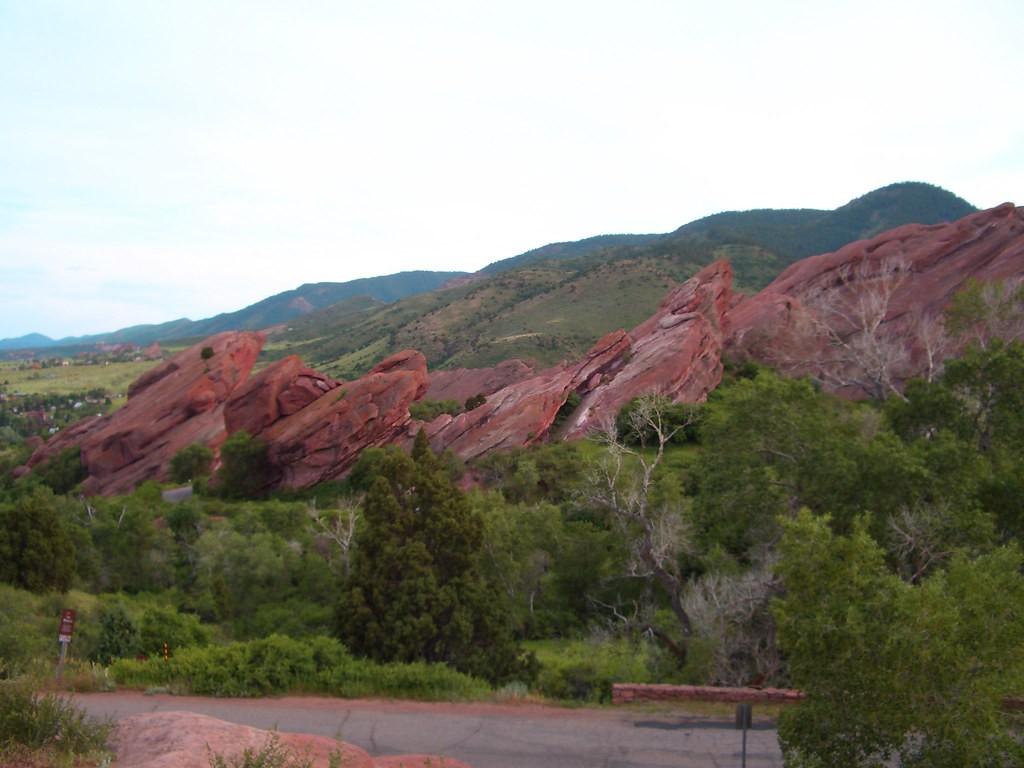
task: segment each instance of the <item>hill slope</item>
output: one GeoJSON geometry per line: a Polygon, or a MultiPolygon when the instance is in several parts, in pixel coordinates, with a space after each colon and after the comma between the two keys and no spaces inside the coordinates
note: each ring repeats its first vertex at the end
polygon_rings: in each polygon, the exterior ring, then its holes
{"type": "Polygon", "coordinates": [[[927,184],[901,183],[876,190],[833,211],[806,210],[766,210],[717,214],[694,222],[666,235],[613,235],[545,246],[486,266],[474,282],[436,294],[424,294],[344,319],[318,312],[292,323],[292,330],[276,337],[267,356],[294,352],[331,375],[348,378],[362,374],[381,357],[406,347],[423,351],[431,368],[481,367],[519,356],[542,366],[582,355],[602,334],[615,328],[631,328],[653,313],[669,288],[719,258],[731,262],[740,289],[759,290],[798,258],[874,235],[880,230],[912,222],[928,224],[959,218],[975,208],[947,191],[927,184]]]}
{"type": "Polygon", "coordinates": [[[358,279],[341,283],[327,282],[308,284],[272,296],[239,310],[196,321],[183,318],[159,324],[138,325],[111,332],[54,340],[40,334],[31,334],[19,338],[0,340],[0,350],[83,346],[100,343],[130,343],[141,344],[209,335],[227,330],[256,330],[288,321],[346,300],[362,297],[367,301],[390,302],[420,293],[435,290],[450,280],[467,273],[448,271],[407,271],[384,276],[358,279]]]}

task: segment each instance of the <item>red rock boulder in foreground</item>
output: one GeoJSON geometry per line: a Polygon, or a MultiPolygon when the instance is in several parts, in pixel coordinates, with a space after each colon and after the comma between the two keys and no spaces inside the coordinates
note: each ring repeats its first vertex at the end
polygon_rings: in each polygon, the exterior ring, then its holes
{"type": "Polygon", "coordinates": [[[331,763],[331,755],[340,756],[340,764],[346,768],[375,768],[379,766],[408,766],[444,765],[453,768],[470,768],[466,764],[447,758],[420,755],[394,756],[374,760],[367,752],[352,744],[327,737],[308,734],[276,733],[193,713],[172,711],[139,714],[124,718],[118,723],[112,739],[119,768],[209,768],[211,754],[221,755],[229,762],[247,749],[258,752],[275,736],[281,746],[304,760],[309,760],[314,768],[327,768],[331,763]]]}
{"type": "Polygon", "coordinates": [[[264,342],[264,335],[254,332],[226,332],[210,338],[185,350],[147,372],[130,386],[126,405],[110,415],[84,420],[61,432],[32,455],[28,465],[35,468],[68,447],[79,446],[88,477],[82,485],[86,494],[112,494],[128,492],[146,480],[166,480],[170,460],[179,450],[194,442],[217,446],[225,437],[223,413],[225,402],[246,379],[264,342]]]}
{"type": "MultiPolygon", "coordinates": [[[[891,356],[896,383],[922,373],[927,363],[921,324],[938,317],[968,280],[990,281],[1024,275],[1024,210],[1009,203],[941,225],[905,225],[867,240],[854,242],[832,253],[815,256],[794,263],[760,293],[739,302],[729,315],[732,331],[727,346],[731,352],[798,373],[819,373],[823,362],[841,357],[819,326],[824,321],[840,340],[849,340],[858,334],[861,316],[876,314],[880,320],[874,336],[889,348],[880,351],[891,356]],[[885,302],[881,312],[871,305],[885,302]]],[[[863,388],[833,384],[831,388],[849,396],[865,396],[863,388]]],[[[853,377],[851,370],[832,370],[836,381],[853,377]]]]}

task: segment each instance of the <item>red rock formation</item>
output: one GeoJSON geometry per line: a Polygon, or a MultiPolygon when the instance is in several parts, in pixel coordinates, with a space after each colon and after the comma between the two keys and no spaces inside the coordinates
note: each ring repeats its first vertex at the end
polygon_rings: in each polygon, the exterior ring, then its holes
{"type": "MultiPolygon", "coordinates": [[[[877,335],[888,343],[897,342],[904,347],[893,367],[896,381],[921,373],[924,357],[917,326],[921,319],[939,315],[969,278],[986,281],[1024,275],[1024,210],[1008,203],[950,223],[934,225],[905,225],[867,240],[854,242],[833,253],[811,257],[793,264],[760,293],[739,302],[729,314],[732,331],[727,347],[734,353],[802,373],[817,372],[826,356],[827,342],[810,318],[825,319],[843,339],[857,333],[856,325],[841,317],[839,310],[856,309],[862,297],[880,289],[884,280],[891,282],[891,295],[887,297],[877,335]]],[[[835,389],[852,396],[865,396],[858,388],[835,385],[835,389]]]]}
{"type": "Polygon", "coordinates": [[[721,380],[722,371],[721,354],[726,335],[727,313],[732,301],[732,269],[726,261],[718,261],[705,268],[689,280],[673,289],[662,302],[657,313],[630,333],[630,357],[608,381],[593,384],[588,391],[576,389],[584,398],[572,416],[565,431],[565,438],[578,438],[603,427],[631,398],[650,393],[662,395],[675,402],[702,402],[721,380]]]}
{"type": "Polygon", "coordinates": [[[281,746],[305,760],[310,760],[314,768],[327,768],[332,753],[341,754],[341,765],[354,768],[374,768],[375,763],[368,753],[353,744],[318,735],[272,732],[189,712],[170,711],[145,713],[123,718],[117,725],[112,738],[119,768],[209,768],[211,754],[218,754],[230,760],[248,749],[257,751],[265,747],[275,735],[281,746]]]}
{"type": "MultiPolygon", "coordinates": [[[[387,444],[401,437],[409,420],[408,406],[426,392],[427,374],[425,357],[417,351],[404,351],[387,358],[361,378],[341,385],[289,415],[283,416],[258,433],[268,444],[268,456],[275,475],[269,479],[270,484],[291,487],[305,487],[340,477],[350,468],[365,447],[387,444]]],[[[232,407],[233,418],[249,421],[242,408],[232,407]]],[[[265,413],[266,409],[257,409],[256,414],[265,413]]],[[[267,397],[254,400],[266,403],[267,397]]]]}
{"type": "Polygon", "coordinates": [[[454,417],[443,414],[426,426],[427,435],[435,449],[450,449],[464,459],[474,458],[496,449],[519,447],[540,442],[547,436],[557,414],[571,392],[578,390],[587,391],[622,367],[629,345],[629,340],[624,331],[617,331],[603,337],[579,363],[554,367],[525,380],[506,387],[491,395],[483,405],[454,417]]]}
{"type": "Polygon", "coordinates": [[[237,390],[226,405],[224,413],[225,426],[228,435],[244,429],[251,435],[258,435],[278,420],[298,412],[326,393],[339,386],[339,382],[304,366],[298,356],[292,355],[274,363],[252,378],[237,390]]]}
{"type": "Polygon", "coordinates": [[[454,400],[462,403],[469,398],[479,394],[487,396],[509,385],[531,377],[535,372],[533,368],[521,360],[511,359],[490,368],[468,369],[464,368],[431,372],[429,378],[429,385],[424,398],[432,400],[454,400]]]}
{"type": "Polygon", "coordinates": [[[89,494],[111,494],[127,492],[146,479],[166,479],[169,461],[182,448],[194,442],[216,445],[224,438],[223,407],[228,398],[247,377],[263,344],[263,335],[251,332],[226,332],[187,349],[143,375],[130,386],[127,405],[109,416],[86,419],[59,433],[44,446],[33,453],[28,465],[33,467],[45,462],[67,447],[78,446],[89,476],[82,489],[89,494]],[[214,351],[207,360],[200,353],[207,346],[214,351]]]}

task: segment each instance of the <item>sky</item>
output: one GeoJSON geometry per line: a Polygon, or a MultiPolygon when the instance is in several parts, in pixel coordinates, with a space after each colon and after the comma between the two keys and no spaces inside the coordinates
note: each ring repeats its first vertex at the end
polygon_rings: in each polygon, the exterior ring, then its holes
{"type": "Polygon", "coordinates": [[[55,338],[230,311],[306,282],[341,281],[411,269],[472,270],[544,244],[606,233],[663,232],[717,211],[769,207],[833,208],[887,183],[916,179],[943,186],[982,208],[1024,199],[1024,5],[1020,0],[800,2],[654,0],[517,2],[245,0],[0,0],[0,339],[37,331],[55,338]]]}

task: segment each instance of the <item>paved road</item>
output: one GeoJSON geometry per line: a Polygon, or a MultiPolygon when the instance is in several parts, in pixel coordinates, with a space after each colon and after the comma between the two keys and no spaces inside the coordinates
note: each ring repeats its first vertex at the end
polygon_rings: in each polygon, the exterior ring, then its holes
{"type": "MultiPolygon", "coordinates": [[[[740,732],[734,730],[731,722],[673,714],[667,710],[653,714],[629,709],[567,709],[529,705],[447,704],[295,697],[247,700],[118,693],[78,695],[75,699],[91,714],[116,718],[141,712],[185,710],[261,728],[339,737],[378,755],[402,753],[429,753],[455,757],[477,768],[663,768],[731,768],[740,766],[740,732]]],[[[775,730],[761,725],[748,733],[747,768],[782,768],[775,730]]]]}

